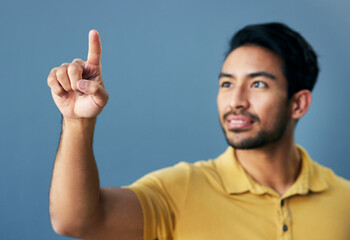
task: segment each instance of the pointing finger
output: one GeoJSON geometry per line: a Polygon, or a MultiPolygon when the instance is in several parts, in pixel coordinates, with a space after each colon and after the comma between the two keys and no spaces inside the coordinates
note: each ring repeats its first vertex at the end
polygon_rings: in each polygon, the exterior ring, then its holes
{"type": "Polygon", "coordinates": [[[99,34],[96,30],[91,30],[89,33],[89,47],[87,63],[93,65],[100,65],[101,55],[102,51],[100,39],[99,34]]]}

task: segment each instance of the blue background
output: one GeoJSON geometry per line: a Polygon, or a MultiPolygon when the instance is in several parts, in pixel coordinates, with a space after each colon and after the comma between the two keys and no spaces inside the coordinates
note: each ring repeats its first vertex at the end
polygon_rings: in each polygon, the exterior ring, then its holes
{"type": "Polygon", "coordinates": [[[75,58],[86,58],[88,43],[88,31],[93,28],[99,29],[102,40],[103,54],[102,58],[103,74],[110,97],[108,104],[98,120],[94,145],[102,186],[117,186],[129,184],[148,172],[183,161],[193,162],[202,159],[214,158],[227,148],[217,117],[216,98],[218,87],[217,78],[229,40],[233,33],[247,24],[271,21],[282,21],[303,34],[318,52],[321,69],[319,80],[314,91],[313,101],[310,111],[298,124],[296,134],[297,142],[306,148],[315,160],[333,169],[337,174],[350,179],[349,147],[350,133],[349,95],[350,29],[350,2],[345,0],[297,0],[291,1],[271,0],[267,1],[237,0],[195,0],[157,1],[153,0],[105,1],[11,1],[2,0],[0,11],[1,34],[0,43],[1,92],[0,97],[1,116],[0,153],[0,239],[70,239],[55,234],[51,229],[48,210],[48,195],[54,159],[60,132],[60,114],[53,101],[46,80],[50,69],[64,62],[69,62],[75,58]]]}

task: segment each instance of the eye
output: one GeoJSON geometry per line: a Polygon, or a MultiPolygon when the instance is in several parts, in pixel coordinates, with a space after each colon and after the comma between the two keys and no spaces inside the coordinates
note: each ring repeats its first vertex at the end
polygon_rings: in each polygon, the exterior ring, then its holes
{"type": "Polygon", "coordinates": [[[221,85],[222,88],[228,88],[233,87],[233,84],[231,82],[225,81],[226,82],[222,82],[221,85]]]}
{"type": "Polygon", "coordinates": [[[267,86],[267,84],[261,81],[256,81],[253,83],[253,87],[256,88],[266,88],[267,86]]]}

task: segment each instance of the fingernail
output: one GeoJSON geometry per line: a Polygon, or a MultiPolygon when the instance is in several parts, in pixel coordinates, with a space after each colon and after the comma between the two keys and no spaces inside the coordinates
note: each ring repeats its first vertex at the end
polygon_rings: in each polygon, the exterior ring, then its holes
{"type": "Polygon", "coordinates": [[[80,89],[81,89],[85,90],[87,87],[87,81],[85,80],[80,80],[78,83],[80,89]]]}
{"type": "Polygon", "coordinates": [[[76,91],[75,93],[79,96],[83,96],[81,95],[85,94],[80,91],[76,91]]]}

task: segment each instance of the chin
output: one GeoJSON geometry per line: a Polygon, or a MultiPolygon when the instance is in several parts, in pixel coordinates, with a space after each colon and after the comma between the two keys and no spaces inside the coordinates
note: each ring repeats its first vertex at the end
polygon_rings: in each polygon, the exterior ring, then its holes
{"type": "Polygon", "coordinates": [[[282,129],[278,131],[262,131],[258,132],[255,136],[248,136],[247,137],[248,133],[246,134],[242,132],[238,133],[236,132],[230,131],[227,133],[225,133],[227,143],[231,146],[236,149],[248,150],[249,149],[255,149],[274,144],[281,140],[285,134],[285,128],[282,129]]]}
{"type": "Polygon", "coordinates": [[[251,149],[256,149],[264,146],[268,143],[261,141],[258,140],[260,139],[256,139],[252,138],[254,139],[245,139],[240,141],[236,141],[228,139],[226,139],[228,144],[229,145],[236,149],[246,150],[251,149]]]}

